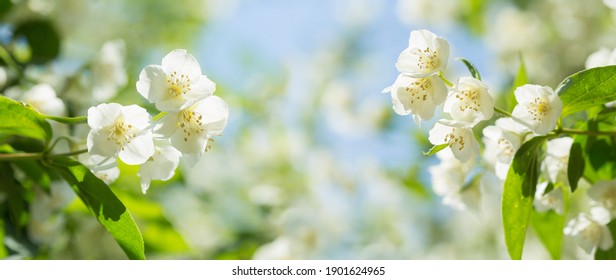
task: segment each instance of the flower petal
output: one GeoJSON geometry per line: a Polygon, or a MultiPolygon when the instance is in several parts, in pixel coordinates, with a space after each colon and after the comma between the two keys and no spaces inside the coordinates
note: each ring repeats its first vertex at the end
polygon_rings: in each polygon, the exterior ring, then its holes
{"type": "Polygon", "coordinates": [[[119,156],[121,160],[125,163],[129,165],[136,165],[141,164],[148,160],[150,156],[154,155],[154,148],[152,134],[148,132],[141,135],[138,135],[134,138],[128,144],[124,145],[123,149],[119,152],[119,156]]]}
{"type": "Polygon", "coordinates": [[[208,135],[220,135],[226,126],[228,120],[229,114],[229,109],[227,104],[224,100],[217,96],[211,96],[200,102],[195,110],[196,111],[202,114],[203,119],[202,120],[204,129],[205,129],[208,135]]]}
{"type": "Polygon", "coordinates": [[[165,72],[161,66],[155,65],[148,65],[142,70],[140,74],[139,79],[136,84],[137,91],[145,98],[150,102],[155,103],[159,101],[164,96],[168,95],[168,86],[167,82],[168,76],[165,72]]]}
{"type": "Polygon", "coordinates": [[[172,51],[168,54],[162,59],[162,67],[166,73],[171,74],[175,72],[179,75],[186,75],[191,80],[197,80],[201,75],[201,71],[200,66],[196,59],[190,54],[185,50],[181,49],[177,49],[172,51]]]}
{"type": "Polygon", "coordinates": [[[197,82],[191,85],[191,90],[186,94],[186,98],[190,100],[195,100],[195,101],[207,98],[207,97],[212,96],[216,88],[216,84],[204,75],[202,75],[197,82]]]}
{"type": "Polygon", "coordinates": [[[94,107],[90,107],[88,110],[88,126],[92,129],[100,129],[114,124],[114,123],[117,118],[121,113],[121,105],[116,103],[104,103],[94,107]]]}
{"type": "Polygon", "coordinates": [[[101,130],[91,130],[87,137],[87,144],[88,152],[92,155],[99,156],[105,158],[112,157],[116,157],[117,154],[121,147],[117,145],[115,141],[109,139],[107,131],[101,130]]]}

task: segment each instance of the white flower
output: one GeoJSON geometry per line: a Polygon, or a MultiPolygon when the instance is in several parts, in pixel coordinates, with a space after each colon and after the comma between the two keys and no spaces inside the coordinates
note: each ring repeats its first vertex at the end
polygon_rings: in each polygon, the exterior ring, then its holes
{"type": "Polygon", "coordinates": [[[553,183],[561,182],[569,186],[568,175],[568,169],[569,153],[574,140],[570,137],[564,137],[547,141],[547,149],[545,158],[542,163],[542,171],[546,174],[549,181],[553,183]]]}
{"type": "Polygon", "coordinates": [[[397,114],[402,115],[412,114],[416,124],[419,125],[421,120],[428,120],[432,118],[437,105],[442,104],[445,100],[447,93],[447,89],[443,81],[434,76],[421,78],[415,78],[402,74],[400,74],[392,86],[384,90],[384,92],[390,91],[394,110],[397,114]]]}
{"type": "Polygon", "coordinates": [[[616,49],[612,50],[603,47],[589,55],[585,63],[585,67],[586,69],[604,66],[612,65],[616,65],[616,49]]]}
{"type": "Polygon", "coordinates": [[[495,165],[495,173],[501,180],[505,180],[512,160],[523,141],[525,134],[529,132],[529,129],[510,118],[500,118],[495,122],[495,126],[487,126],[483,131],[483,141],[485,145],[484,156],[491,163],[495,165]]]}
{"type": "Polygon", "coordinates": [[[125,48],[125,43],[121,40],[113,40],[105,43],[102,47],[99,54],[92,63],[92,74],[93,94],[95,101],[100,102],[108,100],[114,96],[115,96],[119,88],[126,85],[127,81],[127,75],[124,68],[125,48]]]}
{"type": "Polygon", "coordinates": [[[178,112],[213,94],[215,90],[215,84],[202,74],[199,64],[193,56],[184,50],[175,50],[166,55],[162,60],[162,66],[158,65],[147,65],[141,72],[136,86],[139,93],[151,102],[155,103],[156,108],[161,111],[178,112]]]}
{"type": "Polygon", "coordinates": [[[616,179],[609,181],[598,181],[588,190],[588,194],[590,198],[597,202],[602,206],[606,208],[610,213],[612,217],[616,217],[616,179]]]}
{"type": "Polygon", "coordinates": [[[87,153],[79,154],[78,158],[79,162],[85,166],[98,178],[102,180],[105,184],[109,185],[116,181],[120,174],[120,170],[117,165],[117,162],[115,158],[105,158],[100,156],[94,155],[87,153]]]}
{"type": "Polygon", "coordinates": [[[176,113],[169,113],[162,118],[155,129],[156,133],[165,138],[169,138],[171,145],[184,154],[191,154],[201,156],[205,151],[210,138],[216,135],[220,135],[224,129],[227,123],[229,112],[226,102],[216,96],[211,96],[197,103],[176,113]]]}
{"type": "Polygon", "coordinates": [[[146,110],[136,105],[125,106],[115,103],[103,104],[88,109],[88,124],[91,129],[87,137],[87,144],[88,150],[91,154],[107,158],[108,157],[114,158],[118,155],[121,160],[127,164],[132,165],[144,163],[154,152],[154,148],[150,124],[150,116],[146,110]]]}
{"type": "Polygon", "coordinates": [[[610,8],[616,10],[616,0],[603,0],[604,4],[610,8]]]}
{"type": "Polygon", "coordinates": [[[483,120],[487,120],[491,118],[494,112],[494,102],[491,96],[488,92],[488,87],[481,81],[472,77],[461,77],[458,81],[445,101],[444,111],[450,114],[453,120],[473,126],[483,120]]]}
{"type": "Polygon", "coordinates": [[[65,116],[65,106],[62,100],[58,98],[54,89],[50,85],[46,84],[39,84],[34,86],[29,90],[24,93],[19,99],[35,108],[40,112],[47,115],[56,116],[65,116]]]}
{"type": "Polygon", "coordinates": [[[427,30],[415,30],[410,33],[409,47],[400,53],[396,66],[399,72],[417,78],[430,76],[446,69],[449,56],[449,43],[442,37],[438,37],[433,33],[427,30]]]}
{"type": "Polygon", "coordinates": [[[460,125],[455,123],[451,123],[446,120],[439,120],[429,132],[429,140],[433,145],[447,144],[455,157],[461,162],[465,162],[472,158],[473,155],[479,154],[479,143],[475,138],[472,129],[469,127],[460,125]]]}
{"type": "Polygon", "coordinates": [[[4,88],[6,85],[8,81],[8,75],[6,69],[4,67],[0,67],[0,89],[4,88]]]}
{"type": "Polygon", "coordinates": [[[438,165],[432,166],[428,169],[431,175],[431,182],[434,193],[442,197],[442,203],[458,210],[467,210],[476,200],[477,190],[463,190],[467,176],[473,167],[473,161],[461,162],[456,159],[450,150],[441,150],[436,155],[441,161],[438,165]]]}
{"type": "Polygon", "coordinates": [[[517,88],[514,92],[518,104],[513,111],[513,116],[520,120],[535,133],[541,135],[545,135],[554,129],[562,111],[563,105],[559,97],[550,87],[528,84],[517,88]]]}
{"type": "Polygon", "coordinates": [[[595,207],[591,209],[591,214],[590,218],[587,214],[581,213],[575,218],[568,223],[564,230],[565,235],[574,237],[579,246],[583,248],[589,254],[597,247],[603,250],[609,250],[613,245],[613,240],[610,231],[606,225],[610,222],[610,215],[606,209],[599,207],[595,207]]]}
{"type": "Polygon", "coordinates": [[[141,164],[139,172],[140,182],[143,194],[146,194],[152,180],[160,180],[165,181],[170,179],[174,175],[179,163],[181,157],[181,153],[170,145],[167,141],[155,141],[155,152],[145,163],[141,164]]]}
{"type": "Polygon", "coordinates": [[[535,195],[534,206],[537,212],[546,212],[553,209],[557,213],[561,215],[564,213],[564,204],[563,193],[561,188],[556,188],[546,193],[546,189],[548,185],[548,182],[543,182],[539,184],[538,183],[535,195]]]}

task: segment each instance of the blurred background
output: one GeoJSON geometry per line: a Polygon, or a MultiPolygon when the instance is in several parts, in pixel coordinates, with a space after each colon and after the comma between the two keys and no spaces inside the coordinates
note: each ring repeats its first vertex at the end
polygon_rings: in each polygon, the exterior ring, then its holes
{"type": "MultiPolygon", "coordinates": [[[[217,84],[216,94],[229,103],[230,111],[229,125],[196,167],[181,166],[172,181],[154,182],[147,195],[141,195],[136,167],[121,165],[121,176],[110,186],[132,213],[143,234],[148,259],[507,259],[500,222],[500,181],[486,173],[477,187],[481,196],[461,210],[443,204],[440,197],[434,194],[429,168],[439,161],[422,155],[431,147],[426,138],[432,123],[417,127],[410,116],[397,116],[391,108],[391,96],[380,92],[392,84],[398,73],[394,65],[400,52],[407,47],[410,30],[426,28],[447,39],[452,48],[446,77],[453,81],[469,72],[456,58],[465,58],[473,62],[497,99],[508,93],[522,57],[531,83],[556,87],[563,78],[583,68],[587,56],[601,47],[616,48],[616,13],[599,0],[580,1],[574,0],[387,0],[292,1],[274,0],[141,0],[137,1],[73,0],[2,0],[0,7],[0,42],[22,59],[39,59],[24,71],[29,80],[51,84],[67,106],[69,115],[82,115],[89,106],[105,101],[141,105],[155,111],[137,92],[134,85],[143,66],[160,63],[162,57],[175,48],[187,49],[200,63],[203,73],[217,84]],[[109,72],[125,78],[109,89],[94,88],[100,78],[92,64],[110,56],[103,46],[112,41],[118,66],[109,72]],[[58,49],[39,50],[28,46],[32,38],[43,38],[58,49]],[[24,34],[25,39],[16,40],[14,34],[24,34]]],[[[51,182],[51,195],[36,189],[28,201],[27,234],[11,234],[11,225],[5,225],[5,244],[10,250],[9,258],[62,259],[125,259],[123,251],[75,197],[66,183],[51,182]]],[[[523,257],[542,260],[550,256],[530,232],[523,257]]],[[[5,92],[25,87],[10,79],[16,74],[6,71],[1,89],[5,92]]],[[[589,258],[573,245],[565,247],[562,258],[589,258]]]]}

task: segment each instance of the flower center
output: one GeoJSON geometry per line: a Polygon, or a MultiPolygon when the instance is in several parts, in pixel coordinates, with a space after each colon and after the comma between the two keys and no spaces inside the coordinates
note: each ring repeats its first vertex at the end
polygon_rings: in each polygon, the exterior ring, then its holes
{"type": "Polygon", "coordinates": [[[108,132],[107,141],[114,141],[117,145],[122,146],[122,150],[124,145],[130,142],[136,135],[132,128],[132,125],[125,123],[124,120],[116,120],[115,124],[109,128],[108,132]]]}
{"type": "Polygon", "coordinates": [[[168,89],[168,93],[173,96],[175,97],[188,93],[190,90],[190,83],[191,81],[189,77],[183,74],[180,75],[179,76],[175,70],[167,79],[168,89]]]}
{"type": "Polygon", "coordinates": [[[458,150],[462,150],[464,148],[465,144],[464,138],[460,135],[456,133],[456,128],[452,128],[451,132],[445,135],[444,142],[452,148],[454,148],[454,145],[459,145],[458,150]]]}
{"type": "Polygon", "coordinates": [[[601,237],[602,232],[601,231],[601,226],[595,222],[591,222],[581,233],[582,237],[586,240],[590,240],[594,245],[595,247],[601,237]]]}
{"type": "Polygon", "coordinates": [[[603,203],[606,208],[612,212],[616,211],[616,190],[612,189],[603,194],[602,197],[603,203]]]}
{"type": "Polygon", "coordinates": [[[426,49],[414,49],[413,54],[417,56],[418,59],[417,66],[420,69],[434,69],[438,67],[439,63],[438,57],[436,51],[432,51],[429,47],[424,48],[426,49]]]}
{"type": "Polygon", "coordinates": [[[420,78],[408,84],[406,88],[405,89],[406,92],[410,94],[411,98],[411,104],[413,104],[415,100],[422,101],[426,101],[427,99],[428,94],[428,90],[431,89],[432,85],[431,81],[427,78],[420,78]]]}
{"type": "Polygon", "coordinates": [[[540,98],[536,98],[526,106],[530,114],[533,116],[533,120],[538,121],[542,121],[549,109],[549,107],[548,103],[544,100],[540,98]]]}
{"type": "Polygon", "coordinates": [[[186,142],[191,135],[192,134],[198,134],[203,132],[204,130],[202,126],[202,115],[196,112],[187,109],[182,111],[181,110],[180,124],[180,128],[182,128],[184,133],[184,141],[186,142]]]}
{"type": "Polygon", "coordinates": [[[497,142],[497,151],[498,155],[499,155],[508,162],[515,154],[515,150],[511,142],[508,140],[504,138],[499,138],[497,142]]]}
{"type": "Polygon", "coordinates": [[[460,101],[459,109],[463,112],[468,109],[477,112],[479,109],[479,94],[478,90],[474,89],[467,89],[458,92],[455,97],[460,101]]]}

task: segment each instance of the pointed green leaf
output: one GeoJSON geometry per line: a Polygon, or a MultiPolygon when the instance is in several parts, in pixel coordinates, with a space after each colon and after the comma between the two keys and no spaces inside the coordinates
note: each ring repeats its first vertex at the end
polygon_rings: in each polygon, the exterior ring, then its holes
{"type": "Polygon", "coordinates": [[[436,145],[431,148],[428,152],[424,152],[422,153],[426,156],[431,156],[444,149],[449,146],[447,145],[449,144],[439,144],[441,145],[436,145]]]}
{"type": "Polygon", "coordinates": [[[0,221],[0,259],[3,259],[7,257],[8,255],[8,251],[4,244],[4,233],[5,231],[4,222],[1,218],[0,221]]]}
{"type": "Polygon", "coordinates": [[[539,166],[538,155],[547,138],[545,137],[535,137],[522,145],[514,157],[505,182],[502,197],[502,212],[504,232],[508,253],[512,259],[521,259],[527,229],[532,208],[534,195],[537,183],[539,166]]]}
{"type": "Polygon", "coordinates": [[[129,211],[110,189],[107,185],[90,172],[87,168],[78,162],[66,157],[59,157],[51,160],[50,164],[73,188],[76,193],[104,227],[113,237],[127,255],[129,259],[145,259],[143,238],[129,211]]]}
{"type": "Polygon", "coordinates": [[[6,97],[0,95],[0,140],[12,136],[19,136],[43,140],[46,144],[51,137],[52,134],[50,125],[40,114],[31,107],[6,97]]]}
{"type": "Polygon", "coordinates": [[[475,78],[481,81],[481,76],[479,72],[475,66],[469,61],[463,58],[459,58],[459,60],[463,62],[468,69],[474,79],[475,78]]]}
{"type": "Polygon", "coordinates": [[[582,147],[580,142],[574,141],[572,145],[570,150],[570,154],[568,162],[568,178],[572,193],[577,189],[578,182],[584,173],[585,159],[583,154],[582,147]]]}
{"type": "Polygon", "coordinates": [[[517,104],[517,101],[514,94],[515,89],[519,87],[528,83],[528,79],[524,61],[521,55],[519,57],[519,67],[510,92],[508,95],[507,103],[507,107],[511,112],[517,104]]]}
{"type": "Polygon", "coordinates": [[[557,87],[556,91],[563,103],[563,107],[562,116],[566,116],[573,113],[585,110],[594,106],[601,105],[616,100],[616,66],[607,66],[603,67],[593,68],[578,72],[568,77],[557,87]]]}
{"type": "Polygon", "coordinates": [[[563,230],[565,226],[565,216],[557,214],[555,211],[551,210],[550,211],[541,213],[540,212],[532,211],[531,218],[531,225],[538,237],[549,253],[552,259],[560,259],[562,248],[563,230]]]}

